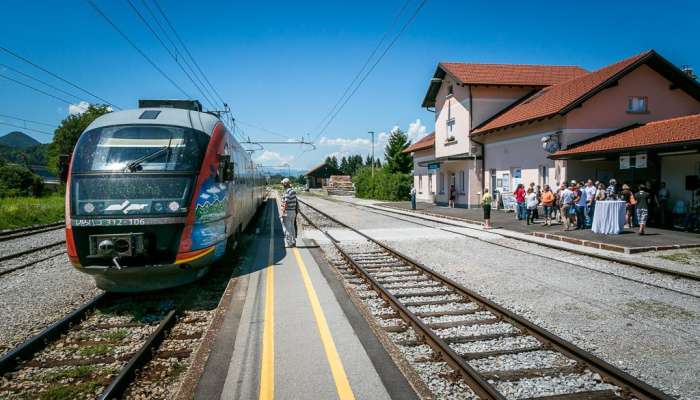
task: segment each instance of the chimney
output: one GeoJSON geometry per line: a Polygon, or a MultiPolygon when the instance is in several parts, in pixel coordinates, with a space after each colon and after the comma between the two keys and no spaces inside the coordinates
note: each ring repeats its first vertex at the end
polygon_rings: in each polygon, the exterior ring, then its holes
{"type": "Polygon", "coordinates": [[[684,65],[682,66],[681,67],[681,71],[688,75],[690,77],[695,80],[697,80],[697,77],[694,72],[693,68],[689,65],[684,65]]]}

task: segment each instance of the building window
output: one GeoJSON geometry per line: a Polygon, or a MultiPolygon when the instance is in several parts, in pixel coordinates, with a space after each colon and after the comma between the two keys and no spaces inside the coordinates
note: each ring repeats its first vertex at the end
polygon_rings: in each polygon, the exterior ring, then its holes
{"type": "Polygon", "coordinates": [[[445,190],[445,186],[444,173],[440,172],[442,173],[439,173],[439,178],[438,189],[440,194],[444,194],[445,190]]]}
{"type": "Polygon", "coordinates": [[[644,96],[633,96],[628,98],[627,112],[632,113],[644,113],[648,112],[648,98],[644,96]]]}
{"type": "Polygon", "coordinates": [[[418,191],[421,195],[422,193],[422,185],[423,177],[421,174],[418,179],[418,191]]]}
{"type": "Polygon", "coordinates": [[[434,193],[433,188],[432,180],[433,174],[428,174],[428,190],[429,194],[433,194],[434,193]]]}
{"type": "Polygon", "coordinates": [[[460,194],[465,194],[465,173],[463,170],[459,172],[459,190],[460,194]]]}
{"type": "Polygon", "coordinates": [[[540,169],[540,183],[541,187],[545,187],[543,186],[549,184],[548,175],[548,167],[546,166],[541,166],[540,169]]]}

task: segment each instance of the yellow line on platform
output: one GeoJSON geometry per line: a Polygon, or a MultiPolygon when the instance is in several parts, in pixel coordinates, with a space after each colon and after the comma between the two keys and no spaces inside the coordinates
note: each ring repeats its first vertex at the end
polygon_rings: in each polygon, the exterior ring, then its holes
{"type": "Polygon", "coordinates": [[[344,400],[354,400],[354,395],[347,377],[341,360],[336,348],[322,308],[301,255],[297,248],[293,248],[293,252],[303,279],[312,308],[320,335],[336,386],[339,399],[344,400]]]}
{"type": "Polygon", "coordinates": [[[266,286],[263,335],[259,395],[259,400],[270,400],[274,399],[274,298],[274,266],[273,262],[274,246],[274,210],[270,214],[270,237],[268,259],[268,265],[266,275],[266,286]]]}

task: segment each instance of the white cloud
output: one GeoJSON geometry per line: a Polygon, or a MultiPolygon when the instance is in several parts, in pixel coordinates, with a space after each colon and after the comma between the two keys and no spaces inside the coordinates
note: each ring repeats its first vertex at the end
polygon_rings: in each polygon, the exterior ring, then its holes
{"type": "Polygon", "coordinates": [[[91,104],[85,101],[81,101],[77,104],[70,104],[68,108],[68,111],[69,115],[79,115],[85,112],[89,107],[90,105],[91,104]]]}
{"type": "Polygon", "coordinates": [[[290,162],[294,157],[293,155],[283,155],[278,152],[263,150],[259,155],[254,158],[257,163],[266,164],[278,165],[290,162]]]}
{"type": "Polygon", "coordinates": [[[406,133],[410,141],[416,142],[414,141],[423,137],[427,134],[427,127],[420,122],[422,121],[418,118],[413,122],[409,124],[409,127],[406,133]]]}
{"type": "Polygon", "coordinates": [[[363,149],[371,147],[371,140],[366,138],[355,138],[351,139],[345,138],[329,138],[324,136],[320,139],[319,144],[329,146],[340,146],[341,151],[346,151],[352,149],[363,149]]]}

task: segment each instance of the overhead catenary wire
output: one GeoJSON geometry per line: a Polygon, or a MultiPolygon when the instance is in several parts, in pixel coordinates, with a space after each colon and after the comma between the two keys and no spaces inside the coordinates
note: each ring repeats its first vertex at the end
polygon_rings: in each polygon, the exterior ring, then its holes
{"type": "Polygon", "coordinates": [[[37,129],[9,123],[1,121],[0,120],[0,125],[4,125],[16,128],[30,131],[47,135],[49,135],[53,136],[53,133],[42,130],[37,129]]]}
{"type": "MultiPolygon", "coordinates": [[[[323,126],[314,137],[311,141],[313,143],[322,135],[349,101],[359,89],[372,72],[411,24],[415,19],[420,11],[427,2],[427,0],[422,0],[391,41],[371,66],[364,74],[360,80],[356,82],[354,89],[345,98],[337,109],[332,113],[323,126]]],[[[295,159],[305,152],[304,149],[292,158],[295,159]]],[[[404,12],[402,11],[397,15],[399,16],[404,12]]]]}
{"type": "Polygon", "coordinates": [[[226,103],[216,90],[206,75],[202,70],[196,60],[192,55],[188,48],[184,43],[171,22],[159,4],[158,0],[153,0],[153,2],[156,6],[159,12],[163,17],[167,25],[169,26],[178,42],[182,47],[204,79],[206,81],[213,92],[222,104],[226,103]]]}
{"type": "Polygon", "coordinates": [[[204,100],[208,102],[212,109],[216,109],[216,107],[199,85],[195,81],[189,73],[183,66],[178,59],[176,55],[163,41],[160,36],[146,19],[143,15],[136,7],[131,0],[126,0],[130,7],[138,17],[141,21],[154,36],[161,45],[171,57],[180,68],[189,80],[203,97],[204,100]]]}
{"type": "Polygon", "coordinates": [[[0,114],[0,118],[3,118],[16,120],[21,121],[25,123],[29,123],[38,125],[42,125],[54,128],[57,126],[54,124],[50,124],[48,123],[31,120],[26,119],[3,114],[0,114]]]}
{"type": "Polygon", "coordinates": [[[333,106],[323,118],[322,118],[314,129],[315,130],[321,126],[333,113],[357,81],[376,54],[392,30],[392,28],[400,18],[408,6],[411,2],[411,0],[406,0],[405,2],[393,19],[373,50],[369,55],[360,69],[356,74],[352,80],[347,86],[344,91],[333,106]]]}
{"type": "Polygon", "coordinates": [[[97,6],[93,0],[86,0],[97,13],[123,38],[162,76],[167,80],[188,99],[193,98],[166,73],[143,51],[97,6]]]}
{"type": "Polygon", "coordinates": [[[21,71],[6,64],[0,63],[0,66],[9,70],[26,78],[42,84],[52,89],[74,98],[80,101],[84,99],[74,94],[57,87],[49,83],[32,76],[21,71]]]}
{"type": "Polygon", "coordinates": [[[73,102],[64,98],[55,95],[47,92],[43,90],[15,79],[7,76],[3,74],[0,74],[0,78],[1,77],[15,83],[28,88],[45,95],[53,98],[62,102],[69,104],[73,104],[73,102]]]}
{"type": "Polygon", "coordinates": [[[74,83],[26,58],[11,50],[5,47],[0,46],[0,50],[36,68],[61,81],[85,93],[94,98],[99,100],[108,105],[116,109],[120,110],[122,109],[109,101],[93,93],[74,83]]]}
{"type": "Polygon", "coordinates": [[[313,141],[317,140],[320,135],[323,134],[328,127],[342,110],[347,103],[352,98],[379,63],[398,40],[415,19],[420,11],[427,1],[428,0],[422,0],[416,8],[413,13],[393,39],[359,81],[334,114],[330,118],[316,136],[313,141]]]}
{"type": "MultiPolygon", "coordinates": [[[[170,44],[173,50],[178,57],[178,59],[183,61],[187,68],[207,94],[208,97],[215,100],[215,96],[203,81],[201,77],[194,70],[191,64],[188,60],[187,57],[182,54],[166,28],[161,24],[160,20],[149,5],[147,0],[141,0],[141,3],[158,26],[163,35],[170,44]]],[[[212,102],[216,104],[216,101],[212,102]]]]}

